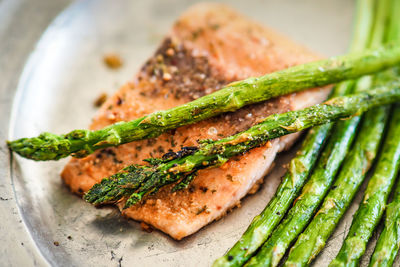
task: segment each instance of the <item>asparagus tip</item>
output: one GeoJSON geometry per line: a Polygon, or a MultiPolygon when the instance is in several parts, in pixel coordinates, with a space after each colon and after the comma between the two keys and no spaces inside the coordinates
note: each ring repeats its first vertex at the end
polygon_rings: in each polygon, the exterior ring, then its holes
{"type": "Polygon", "coordinates": [[[31,138],[23,138],[12,141],[6,141],[9,149],[26,158],[38,161],[43,160],[57,160],[64,157],[68,156],[70,153],[70,140],[66,139],[61,136],[45,132],[37,137],[31,138]]]}

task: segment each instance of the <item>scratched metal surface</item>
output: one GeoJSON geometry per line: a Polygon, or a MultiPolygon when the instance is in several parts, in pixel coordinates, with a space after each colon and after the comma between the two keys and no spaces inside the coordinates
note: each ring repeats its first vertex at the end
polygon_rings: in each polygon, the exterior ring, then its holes
{"type": "MultiPolygon", "coordinates": [[[[284,171],[280,166],[291,158],[293,151],[280,156],[276,167],[257,194],[244,199],[241,208],[235,210],[219,221],[215,222],[193,235],[179,242],[173,240],[161,232],[155,231],[149,234],[142,231],[138,223],[121,217],[115,208],[96,209],[70,193],[60,180],[59,173],[66,161],[38,163],[15,157],[9,157],[3,141],[6,137],[5,129],[9,129],[9,139],[36,135],[44,130],[61,133],[77,128],[86,127],[95,111],[92,105],[94,98],[103,92],[111,93],[131,77],[140,66],[152,53],[176,17],[195,1],[182,1],[178,0],[158,1],[89,0],[75,2],[61,13],[46,30],[27,61],[20,77],[19,72],[30,46],[19,50],[21,55],[14,55],[21,63],[1,76],[8,83],[0,84],[3,114],[1,120],[4,124],[1,134],[1,176],[0,193],[4,201],[0,201],[0,210],[10,216],[0,219],[0,241],[11,245],[0,249],[0,259],[7,260],[8,265],[43,266],[47,264],[58,266],[119,266],[208,266],[234,243],[246,228],[253,217],[261,211],[272,195],[284,171]],[[126,63],[121,70],[111,71],[101,63],[102,55],[107,52],[118,52],[126,63]],[[12,115],[10,115],[12,97],[12,115]]],[[[349,40],[354,1],[302,0],[238,1],[226,1],[252,18],[275,28],[325,55],[344,53],[349,40]]],[[[338,250],[361,196],[359,195],[325,249],[315,262],[315,266],[326,266],[338,250]]],[[[62,1],[52,6],[47,4],[52,1],[36,0],[43,5],[41,9],[25,11],[30,17],[32,12],[43,13],[48,20],[70,1],[62,1]]],[[[33,23],[34,32],[39,33],[46,19],[39,26],[33,23]]],[[[7,47],[0,46],[0,52],[13,51],[13,46],[7,47]]],[[[367,263],[372,246],[370,246],[362,265],[367,263]]],[[[14,43],[27,42],[22,34],[14,43]]],[[[22,7],[28,3],[21,0],[22,7]]]]}

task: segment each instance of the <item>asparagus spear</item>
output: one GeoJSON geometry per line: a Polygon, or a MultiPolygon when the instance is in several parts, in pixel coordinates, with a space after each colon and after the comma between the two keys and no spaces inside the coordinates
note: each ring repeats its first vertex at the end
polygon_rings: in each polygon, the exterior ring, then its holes
{"type": "MultiPolygon", "coordinates": [[[[371,258],[369,266],[372,267],[377,267],[392,266],[396,256],[400,248],[400,183],[398,178],[397,185],[394,194],[392,202],[387,205],[386,210],[385,226],[381,233],[376,245],[374,252],[371,258]]],[[[392,38],[395,43],[400,43],[400,25],[395,19],[391,19],[390,34],[392,38]]],[[[396,0],[392,0],[392,18],[396,18],[399,17],[395,15],[400,9],[400,1],[396,0]]]]}
{"type": "MultiPolygon", "coordinates": [[[[400,184],[398,181],[394,194],[393,199],[391,203],[387,205],[386,210],[385,226],[381,233],[376,245],[374,252],[371,258],[369,266],[373,267],[384,266],[392,266],[395,258],[397,254],[400,247],[400,211],[400,184]]],[[[400,43],[400,25],[396,19],[391,19],[390,34],[392,39],[396,44],[400,43]]],[[[400,1],[396,0],[392,0],[392,18],[397,18],[396,13],[397,15],[400,8],[400,1]]]]}
{"type": "Polygon", "coordinates": [[[368,242],[374,230],[378,224],[383,214],[386,203],[398,173],[400,157],[400,141],[398,138],[400,135],[400,106],[398,106],[392,111],[393,117],[390,123],[390,127],[380,156],[374,173],[369,182],[362,201],[354,217],[351,227],[339,253],[329,266],[357,266],[361,257],[364,253],[368,242]]]}
{"type": "MultiPolygon", "coordinates": [[[[225,255],[214,262],[213,266],[238,266],[243,264],[263,243],[283,217],[296,196],[308,177],[308,173],[311,171],[329,133],[333,125],[331,122],[314,128],[309,131],[302,144],[301,148],[297,153],[295,158],[290,161],[288,170],[284,176],[275,194],[261,214],[255,217],[246,231],[239,240],[225,255]]],[[[351,89],[351,82],[343,82],[341,85],[336,87],[335,91],[341,91],[351,89]]]]}
{"type": "MultiPolygon", "coordinates": [[[[355,130],[361,117],[356,117],[350,120],[340,122],[335,125],[333,134],[328,140],[323,152],[311,177],[305,187],[309,189],[313,187],[317,184],[323,187],[325,184],[325,188],[318,188],[313,196],[313,190],[303,190],[295,205],[291,210],[289,214],[273,233],[269,240],[264,244],[262,248],[245,266],[276,266],[290,244],[305,226],[313,212],[317,207],[326,191],[343,159],[353,138],[355,130]],[[308,211],[304,205],[308,200],[313,207],[308,207],[308,211]],[[322,194],[319,201],[316,196],[319,194],[322,194]],[[318,175],[323,176],[320,180],[318,175]],[[303,226],[299,226],[302,222],[303,226]]],[[[241,264],[252,255],[242,248],[253,248],[251,252],[254,252],[269,236],[277,223],[268,228],[271,220],[278,216],[268,210],[269,203],[267,207],[254,221],[235,245],[225,256],[218,260],[218,264],[222,266],[232,266],[241,264]],[[262,228],[263,238],[254,239],[253,235],[258,234],[262,228]],[[234,260],[228,261],[230,255],[234,260]]],[[[369,42],[373,19],[374,9],[374,0],[358,2],[353,41],[351,47],[351,51],[358,51],[365,48],[369,42]]],[[[312,168],[307,168],[301,184],[295,193],[291,195],[290,204],[298,194],[299,189],[303,186],[312,168]]],[[[279,210],[281,216],[278,218],[281,219],[289,208],[289,205],[281,206],[279,210]]],[[[358,87],[359,91],[364,85],[369,88],[369,79],[367,78],[365,83],[359,82],[358,87]]],[[[277,203],[281,202],[281,195],[276,195],[277,199],[273,198],[277,203]]],[[[285,175],[283,182],[291,178],[290,175],[285,175]]],[[[312,161],[316,162],[318,154],[316,154],[312,161]]]]}
{"type": "Polygon", "coordinates": [[[310,178],[303,188],[298,198],[286,217],[273,232],[270,238],[264,244],[261,249],[245,266],[277,266],[290,245],[307,225],[332,184],[336,174],[353,140],[356,130],[361,118],[359,115],[350,120],[338,122],[335,126],[331,137],[328,139],[327,144],[318,160],[310,178]]]}
{"type": "MultiPolygon", "coordinates": [[[[393,114],[387,135],[373,175],[368,184],[363,200],[353,218],[352,224],[339,252],[335,259],[331,262],[330,266],[358,266],[360,258],[364,253],[368,242],[373,232],[383,215],[384,209],[398,172],[398,163],[400,159],[400,143],[397,139],[400,133],[400,106],[395,106],[391,113],[393,114]]],[[[389,6],[390,2],[400,2],[399,0],[391,1],[380,1],[380,3],[387,10],[389,7],[396,12],[391,13],[391,23],[389,28],[388,41],[395,40],[397,36],[400,36],[400,29],[397,28],[398,16],[400,13],[400,5],[396,11],[395,5],[389,6]]],[[[382,74],[386,75],[390,78],[394,73],[382,74]]],[[[387,77],[379,77],[383,80],[387,77]]],[[[388,14],[391,12],[385,12],[388,14]]]]}
{"type": "Polygon", "coordinates": [[[155,137],[168,130],[203,120],[225,112],[233,111],[247,105],[259,102],[275,97],[309,88],[330,84],[376,72],[400,63],[400,47],[388,46],[363,53],[342,56],[297,66],[257,78],[251,78],[241,81],[232,83],[220,90],[191,102],[168,110],[160,111],[132,121],[117,123],[96,131],[84,130],[76,130],[64,135],[58,135],[50,133],[43,133],[37,137],[31,138],[24,138],[8,142],[9,148],[24,157],[35,160],[56,160],[71,155],[75,157],[84,157],[99,149],[111,146],[115,146],[137,140],[155,137]]]}
{"type": "MultiPolygon", "coordinates": [[[[345,157],[354,138],[358,126],[362,116],[356,116],[349,120],[337,122],[318,161],[309,179],[302,189],[300,195],[286,217],[273,232],[270,238],[265,242],[260,251],[253,257],[248,262],[245,266],[249,267],[262,266],[277,266],[291,244],[307,225],[332,184],[341,164],[345,157]]],[[[356,91],[362,91],[363,86],[362,79],[357,85],[356,91]]],[[[369,77],[366,77],[366,84],[369,85],[369,77]]]]}
{"type": "MultiPolygon", "coordinates": [[[[303,233],[298,239],[291,251],[285,266],[303,266],[308,265],[324,246],[327,240],[346,210],[358,188],[362,182],[375,156],[388,115],[387,113],[389,106],[380,107],[368,112],[364,117],[364,121],[358,137],[351,152],[347,156],[344,164],[334,185],[326,198],[317,214],[303,233]],[[323,228],[317,228],[323,225],[323,228]]],[[[382,43],[385,39],[388,9],[388,0],[381,1],[377,2],[377,15],[371,46],[376,46],[382,43]]],[[[385,81],[388,78],[392,79],[391,73],[377,76],[379,82],[385,81]]]]}
{"type": "Polygon", "coordinates": [[[399,44],[400,42],[400,24],[398,20],[399,13],[400,7],[400,1],[398,0],[392,0],[391,3],[391,18],[389,27],[389,31],[388,35],[392,43],[399,44]]]}
{"type": "Polygon", "coordinates": [[[377,267],[392,266],[395,258],[400,248],[400,182],[398,181],[392,202],[386,206],[386,211],[385,226],[381,233],[376,245],[374,252],[371,258],[369,266],[372,267],[377,267]]]}
{"type": "Polygon", "coordinates": [[[184,184],[198,170],[221,165],[234,156],[242,154],[253,148],[264,145],[271,139],[306,129],[313,126],[331,122],[336,119],[350,117],[377,106],[394,102],[400,100],[400,83],[396,82],[385,87],[381,87],[373,90],[352,95],[334,98],[322,104],[313,106],[305,109],[269,116],[262,122],[241,133],[216,141],[206,140],[201,141],[200,146],[196,147],[185,148],[177,153],[167,153],[163,159],[147,159],[151,166],[144,166],[134,165],[127,167],[124,171],[105,179],[100,183],[95,185],[85,196],[86,200],[94,204],[108,203],[117,201],[125,197],[129,197],[124,207],[128,207],[140,201],[147,194],[156,192],[161,187],[179,181],[184,184]]]}
{"type": "Polygon", "coordinates": [[[347,156],[337,179],[314,218],[303,233],[299,237],[289,253],[288,259],[283,266],[307,266],[315,257],[325,245],[326,242],[349,205],[362,182],[376,154],[385,126],[387,118],[388,110],[387,106],[381,106],[366,113],[363,122],[360,132],[350,152],[347,156]]]}
{"type": "MultiPolygon", "coordinates": [[[[288,170],[283,177],[281,182],[275,194],[261,214],[255,217],[250,225],[242,236],[230,250],[225,255],[214,262],[213,266],[239,266],[248,260],[251,256],[265,241],[284,216],[295,198],[307,180],[308,176],[316,161],[320,151],[323,147],[324,143],[332,129],[333,123],[330,123],[312,128],[307,134],[303,142],[301,147],[294,158],[290,161],[288,170]]],[[[347,81],[336,86],[333,90],[332,97],[346,94],[352,88],[353,82],[347,81]]]]}

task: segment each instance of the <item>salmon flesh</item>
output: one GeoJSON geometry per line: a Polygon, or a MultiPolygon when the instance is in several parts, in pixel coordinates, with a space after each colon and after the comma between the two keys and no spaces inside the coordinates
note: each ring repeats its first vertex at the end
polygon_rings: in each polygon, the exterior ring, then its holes
{"type": "MultiPolygon", "coordinates": [[[[273,31],[250,20],[224,5],[218,4],[198,4],[189,9],[178,19],[153,56],[143,66],[134,79],[123,86],[101,106],[90,128],[95,130],[116,122],[133,120],[155,111],[167,109],[183,104],[215,91],[231,82],[280,70],[292,66],[320,59],[316,54],[273,31]]],[[[165,187],[139,204],[122,211],[123,215],[132,219],[145,222],[179,240],[194,233],[204,226],[221,217],[238,204],[246,194],[254,192],[265,176],[271,169],[277,153],[288,148],[300,134],[296,133],[273,140],[263,147],[256,148],[243,155],[230,160],[225,164],[217,168],[200,170],[197,176],[187,189],[171,193],[171,187],[165,187]]],[[[82,194],[87,191],[96,183],[131,164],[143,164],[142,160],[151,157],[160,157],[169,150],[177,151],[183,146],[196,146],[199,139],[217,139],[235,134],[247,129],[268,115],[300,109],[323,101],[329,92],[329,88],[317,88],[276,98],[257,104],[245,107],[235,112],[225,114],[171,131],[156,138],[133,142],[114,148],[103,149],[83,159],[72,158],[62,171],[62,178],[74,193],[82,194]]]]}

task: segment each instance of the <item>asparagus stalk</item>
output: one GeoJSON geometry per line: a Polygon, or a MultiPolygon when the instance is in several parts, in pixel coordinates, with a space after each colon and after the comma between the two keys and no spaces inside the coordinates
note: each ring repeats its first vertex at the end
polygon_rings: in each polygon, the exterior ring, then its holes
{"type": "MultiPolygon", "coordinates": [[[[301,148],[297,153],[295,158],[290,161],[288,170],[284,176],[275,194],[261,214],[255,217],[246,231],[235,245],[222,257],[214,262],[213,266],[240,266],[259,248],[283,217],[301,188],[304,184],[308,177],[308,173],[311,171],[329,133],[333,126],[332,122],[324,125],[318,126],[310,130],[304,140],[301,148]]],[[[344,82],[335,90],[340,91],[340,89],[347,89],[352,86],[350,82],[344,82]]]]}
{"type": "Polygon", "coordinates": [[[242,154],[253,148],[264,145],[271,139],[319,125],[328,123],[334,120],[360,114],[368,109],[400,100],[400,83],[396,82],[385,87],[381,87],[373,90],[352,95],[334,98],[322,104],[313,106],[305,109],[269,116],[262,122],[241,133],[216,141],[206,140],[201,141],[199,147],[184,148],[177,153],[167,153],[163,159],[148,159],[150,166],[131,165],[123,171],[103,180],[94,186],[85,196],[86,201],[95,204],[103,204],[117,201],[123,198],[128,197],[125,207],[129,207],[139,201],[147,194],[156,192],[161,187],[179,181],[185,184],[188,176],[194,175],[198,170],[221,165],[234,156],[242,154]]]}
{"type": "MultiPolygon", "coordinates": [[[[400,141],[397,140],[400,133],[400,106],[395,106],[391,113],[393,114],[390,124],[388,133],[376,166],[375,171],[368,184],[363,200],[353,218],[352,224],[339,252],[335,259],[331,262],[330,266],[358,266],[360,258],[365,252],[367,244],[374,230],[378,224],[384,212],[385,206],[397,175],[398,171],[400,156],[400,141]]],[[[400,13],[400,6],[391,5],[391,2],[396,2],[400,3],[398,0],[393,1],[381,1],[380,3],[386,10],[390,9],[396,11],[391,14],[391,20],[388,37],[388,41],[396,40],[400,33],[400,29],[397,28],[398,16],[400,13]]],[[[389,72],[381,75],[380,79],[384,80],[388,77],[381,77],[387,75],[389,78],[394,74],[389,72]]],[[[391,12],[386,11],[387,15],[391,12]]]]}
{"type": "Polygon", "coordinates": [[[388,35],[390,40],[389,41],[395,44],[400,44],[400,24],[398,20],[399,13],[400,7],[400,1],[398,0],[392,0],[391,3],[391,12],[390,16],[391,16],[390,22],[389,31],[388,35]]]}
{"type": "MultiPolygon", "coordinates": [[[[259,252],[253,257],[248,262],[245,266],[249,267],[262,266],[277,266],[291,244],[307,225],[324,198],[333,182],[340,167],[351,145],[362,116],[356,116],[349,120],[337,122],[317,163],[309,179],[302,189],[300,195],[296,200],[294,205],[290,210],[286,217],[273,232],[271,236],[264,244],[259,252]]],[[[362,80],[357,83],[356,91],[362,91],[363,85],[362,80]]],[[[366,77],[366,85],[370,84],[369,77],[366,77]]]]}
{"type": "Polygon", "coordinates": [[[368,242],[374,230],[378,224],[382,216],[390,193],[398,173],[400,157],[400,141],[398,138],[400,135],[400,106],[396,106],[392,112],[393,116],[391,120],[389,130],[380,156],[374,173],[369,182],[362,201],[355,215],[350,229],[341,249],[335,259],[331,262],[330,266],[357,266],[361,257],[364,253],[368,242]]]}
{"type": "Polygon", "coordinates": [[[111,146],[116,146],[137,140],[155,137],[168,130],[196,122],[227,112],[236,110],[244,106],[266,100],[271,98],[305,89],[339,82],[379,71],[400,63],[400,47],[388,46],[361,53],[341,56],[297,66],[257,78],[252,78],[232,83],[220,90],[191,102],[168,110],[159,111],[133,121],[117,123],[96,131],[84,130],[75,130],[67,134],[59,135],[48,133],[43,133],[37,137],[31,138],[24,138],[8,142],[9,148],[24,157],[35,160],[56,160],[71,155],[75,157],[84,157],[99,149],[111,146]]]}
{"type": "Polygon", "coordinates": [[[371,258],[369,266],[372,267],[377,267],[392,266],[396,256],[400,248],[400,182],[398,181],[394,195],[391,203],[387,205],[386,210],[386,215],[384,228],[380,235],[378,240],[373,254],[371,258]]]}
{"type": "MultiPolygon", "coordinates": [[[[302,230],[321,201],[333,179],[334,175],[347,152],[349,146],[353,138],[355,130],[360,120],[358,116],[350,120],[340,122],[335,125],[333,134],[328,140],[323,152],[311,177],[304,188],[294,207],[290,211],[287,217],[272,234],[269,240],[264,244],[262,248],[245,266],[276,266],[291,243],[302,230]],[[317,190],[306,190],[314,187],[318,185],[317,190]],[[322,195],[319,200],[317,198],[318,194],[322,195]],[[309,206],[305,206],[308,201],[309,206]]],[[[249,253],[244,257],[243,248],[255,246],[254,252],[263,242],[260,242],[256,243],[252,236],[259,233],[260,229],[264,229],[263,239],[259,241],[265,241],[269,236],[277,223],[273,227],[267,228],[259,222],[256,226],[255,222],[262,221],[268,227],[271,219],[277,216],[266,208],[254,222],[230,251],[222,258],[218,260],[220,266],[226,266],[239,265],[249,258],[249,253]],[[236,258],[240,257],[243,261],[234,260],[228,261],[229,256],[236,258]]],[[[357,14],[351,49],[353,51],[358,51],[368,46],[373,19],[374,1],[370,0],[368,1],[358,2],[357,14]]],[[[366,83],[359,82],[357,86],[359,90],[365,86],[369,89],[370,83],[369,78],[365,78],[366,83]]],[[[292,196],[289,203],[292,203],[294,199],[298,194],[299,189],[304,185],[306,179],[304,179],[298,189],[292,196]]],[[[283,212],[280,210],[281,215],[280,218],[284,216],[289,207],[287,204],[283,212]]],[[[308,168],[305,177],[309,176],[311,168],[308,168]]],[[[286,175],[283,181],[291,178],[286,175]]],[[[280,196],[277,194],[278,199],[275,201],[280,202],[280,196]]],[[[315,155],[314,163],[319,155],[315,155]]]]}
{"type": "Polygon", "coordinates": [[[289,253],[288,259],[283,266],[307,266],[311,262],[324,246],[342,216],[347,209],[371,165],[376,155],[378,148],[385,126],[387,118],[388,110],[387,106],[381,106],[366,113],[364,119],[359,135],[356,140],[354,145],[344,161],[344,163],[337,179],[314,218],[303,233],[299,237],[289,253]]]}
{"type": "MultiPolygon", "coordinates": [[[[213,266],[240,266],[249,259],[252,254],[257,250],[268,237],[281,220],[307,179],[309,173],[313,167],[320,151],[322,148],[327,137],[333,125],[331,122],[314,128],[309,131],[302,144],[301,148],[297,153],[295,158],[290,161],[288,170],[284,176],[275,194],[261,214],[255,217],[248,228],[239,240],[225,255],[214,262],[213,266]]],[[[350,83],[344,82],[340,87],[350,87],[350,83]]]]}
{"type": "Polygon", "coordinates": [[[351,144],[361,117],[357,116],[350,120],[338,122],[322,153],[310,178],[303,188],[298,198],[286,217],[273,232],[270,238],[264,244],[261,249],[245,266],[277,266],[291,244],[307,225],[332,184],[336,174],[351,144]]]}
{"type": "Polygon", "coordinates": [[[375,15],[374,9],[376,4],[376,0],[356,0],[356,12],[354,24],[355,25],[352,36],[353,36],[350,49],[352,51],[362,51],[368,48],[370,44],[370,40],[373,36],[374,19],[375,15]]]}
{"type": "MultiPolygon", "coordinates": [[[[303,266],[308,265],[324,246],[326,241],[343,215],[363,180],[375,156],[388,115],[387,113],[389,106],[380,107],[368,112],[364,117],[364,121],[358,137],[351,152],[347,155],[345,162],[334,185],[325,199],[320,209],[304,232],[300,236],[291,251],[285,266],[303,266]],[[323,225],[323,230],[319,227],[323,225]]],[[[388,9],[388,0],[377,2],[377,14],[371,46],[376,46],[382,43],[385,39],[388,9]]],[[[377,76],[379,82],[385,81],[389,76],[392,80],[393,76],[386,74],[377,76]]]]}
{"type": "MultiPolygon", "coordinates": [[[[275,194],[261,214],[255,217],[250,225],[243,235],[229,251],[225,255],[214,262],[213,266],[239,266],[246,262],[251,256],[265,241],[284,216],[292,203],[307,180],[310,172],[314,166],[320,152],[323,147],[325,141],[328,137],[333,125],[331,122],[330,123],[315,127],[308,132],[301,147],[294,158],[290,161],[288,170],[283,177],[281,182],[275,194]]],[[[346,81],[334,87],[331,97],[340,96],[350,92],[353,86],[353,81],[346,81]]]]}
{"type": "MultiPolygon", "coordinates": [[[[229,251],[225,255],[214,262],[213,266],[240,266],[248,260],[251,256],[265,241],[284,216],[295,198],[306,181],[330,132],[334,123],[329,123],[312,128],[307,134],[303,142],[301,147],[294,158],[290,161],[288,170],[283,177],[281,182],[275,194],[261,214],[255,217],[250,225],[243,235],[229,251]]],[[[333,90],[332,97],[346,94],[352,88],[353,82],[347,81],[336,86],[333,90]]]]}

